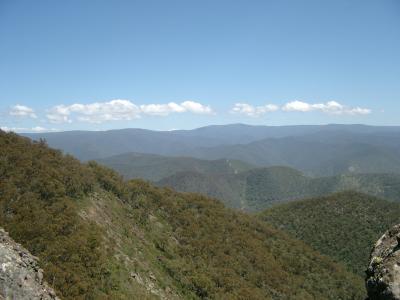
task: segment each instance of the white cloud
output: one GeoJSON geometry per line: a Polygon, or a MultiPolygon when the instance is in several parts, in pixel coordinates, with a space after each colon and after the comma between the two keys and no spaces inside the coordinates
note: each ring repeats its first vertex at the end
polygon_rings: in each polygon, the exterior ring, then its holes
{"type": "Polygon", "coordinates": [[[282,108],[282,110],[287,111],[296,111],[307,112],[313,110],[312,105],[311,105],[308,103],[296,100],[285,104],[282,108]]]}
{"type": "Polygon", "coordinates": [[[207,106],[203,105],[200,103],[192,101],[186,101],[181,103],[181,107],[182,107],[187,110],[186,111],[197,114],[213,114],[213,112],[210,106],[207,106]]]}
{"type": "Polygon", "coordinates": [[[174,102],[171,102],[167,104],[152,104],[140,105],[140,109],[142,113],[149,115],[160,116],[165,116],[170,114],[171,113],[181,113],[186,111],[186,109],[178,104],[174,102]]]}
{"type": "Polygon", "coordinates": [[[43,132],[58,131],[57,129],[53,128],[50,129],[38,126],[32,127],[33,128],[19,127],[13,127],[1,126],[0,129],[7,132],[43,132]]]}
{"type": "Polygon", "coordinates": [[[242,114],[252,117],[258,117],[265,114],[269,112],[273,112],[279,110],[278,106],[273,104],[269,104],[261,106],[253,106],[249,104],[245,103],[235,103],[234,107],[231,109],[231,113],[242,114]]]}
{"type": "Polygon", "coordinates": [[[343,105],[335,101],[329,101],[325,103],[310,104],[309,103],[297,100],[290,102],[286,103],[282,108],[283,111],[297,111],[301,112],[320,111],[326,113],[341,115],[343,114],[356,115],[365,115],[371,113],[371,110],[367,108],[355,107],[351,107],[343,105]]]}
{"type": "Polygon", "coordinates": [[[58,123],[71,122],[70,118],[69,120],[70,111],[68,107],[63,105],[59,105],[50,109],[46,115],[46,116],[51,123],[58,123]]]}
{"type": "Polygon", "coordinates": [[[81,121],[93,123],[100,123],[105,121],[120,120],[131,120],[140,116],[140,108],[128,100],[116,99],[108,102],[97,102],[89,104],[85,104],[59,105],[54,107],[49,110],[47,116],[50,122],[57,123],[72,122],[71,114],[75,114],[78,120],[81,121]]]}
{"type": "Polygon", "coordinates": [[[207,106],[197,102],[191,101],[185,101],[179,104],[172,102],[165,104],[148,104],[139,106],[143,114],[152,115],[165,116],[171,113],[181,113],[188,112],[196,114],[214,114],[210,106],[207,106]]]}
{"type": "Polygon", "coordinates": [[[355,107],[356,108],[352,108],[346,112],[349,114],[353,114],[366,115],[371,113],[372,111],[372,110],[367,108],[355,107]]]}
{"type": "Polygon", "coordinates": [[[11,116],[26,117],[37,118],[37,117],[33,109],[26,106],[17,104],[18,105],[13,106],[10,111],[9,113],[11,116]]]}
{"type": "Polygon", "coordinates": [[[236,103],[230,112],[233,113],[246,115],[252,117],[258,117],[270,112],[274,112],[280,110],[290,112],[295,111],[300,112],[304,112],[319,111],[325,113],[340,115],[363,115],[370,114],[371,110],[367,108],[355,107],[350,107],[339,103],[335,101],[329,101],[325,103],[320,103],[312,104],[302,101],[296,100],[287,103],[280,108],[276,105],[272,104],[268,104],[263,106],[255,106],[245,103],[236,103]]]}
{"type": "Polygon", "coordinates": [[[209,114],[213,113],[211,108],[200,103],[191,101],[186,101],[179,104],[172,102],[165,104],[147,104],[138,106],[130,101],[128,100],[117,99],[106,102],[99,102],[88,104],[59,105],[48,110],[47,117],[50,122],[55,123],[59,123],[72,122],[74,115],[78,121],[96,123],[100,123],[105,121],[130,120],[141,117],[141,115],[166,116],[172,113],[180,113],[189,112],[197,114],[209,114]]]}

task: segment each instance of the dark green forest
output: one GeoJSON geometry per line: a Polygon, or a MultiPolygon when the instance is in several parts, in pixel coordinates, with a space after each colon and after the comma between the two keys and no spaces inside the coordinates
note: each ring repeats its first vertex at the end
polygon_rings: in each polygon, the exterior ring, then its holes
{"type": "Polygon", "coordinates": [[[360,276],[364,275],[372,247],[382,234],[394,225],[400,223],[400,204],[390,202],[360,193],[348,191],[334,194],[327,196],[298,201],[273,207],[260,214],[260,218],[310,245],[315,249],[345,264],[348,268],[360,276]]]}

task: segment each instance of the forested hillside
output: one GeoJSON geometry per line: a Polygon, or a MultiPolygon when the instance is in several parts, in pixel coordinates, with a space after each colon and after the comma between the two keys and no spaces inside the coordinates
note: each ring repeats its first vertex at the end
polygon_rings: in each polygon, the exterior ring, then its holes
{"type": "Polygon", "coordinates": [[[260,214],[261,219],[278,228],[285,231],[309,244],[315,249],[347,265],[349,269],[362,276],[368,264],[371,247],[375,242],[387,229],[400,222],[400,204],[386,201],[360,193],[352,192],[343,192],[328,196],[293,202],[273,207],[260,214]]]}
{"type": "Polygon", "coordinates": [[[214,160],[203,160],[190,157],[171,157],[151,154],[137,153],[127,153],[96,160],[96,161],[117,171],[126,179],[140,178],[152,181],[157,181],[180,172],[196,172],[204,174],[234,174],[254,168],[254,166],[240,161],[224,159],[214,160]]]}
{"type": "Polygon", "coordinates": [[[0,132],[0,226],[9,231],[10,236],[40,258],[40,262],[45,271],[46,279],[64,299],[123,299],[182,298],[247,299],[250,294],[252,299],[360,299],[365,295],[361,277],[348,272],[339,264],[313,250],[304,243],[289,236],[255,217],[225,208],[220,202],[198,195],[177,193],[168,189],[161,189],[141,181],[125,182],[113,171],[93,163],[83,165],[73,158],[48,148],[44,142],[31,142],[12,133],[0,132]]]}
{"type": "Polygon", "coordinates": [[[309,197],[322,196],[341,191],[352,190],[383,198],[392,201],[400,201],[400,174],[346,174],[329,177],[314,178],[306,176],[297,170],[286,167],[271,167],[267,168],[258,168],[236,174],[227,173],[215,174],[202,174],[194,172],[180,172],[160,180],[157,184],[161,186],[169,186],[179,191],[200,193],[217,198],[224,202],[227,206],[252,211],[260,211],[277,204],[309,197]]]}

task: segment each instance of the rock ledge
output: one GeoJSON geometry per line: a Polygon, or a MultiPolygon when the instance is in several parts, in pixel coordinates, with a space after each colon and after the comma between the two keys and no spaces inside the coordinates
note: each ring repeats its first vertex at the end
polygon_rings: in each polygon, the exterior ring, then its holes
{"type": "Polygon", "coordinates": [[[366,284],[369,300],[400,300],[400,223],[386,232],[376,243],[371,253],[369,266],[366,272],[366,284]]]}
{"type": "Polygon", "coordinates": [[[43,281],[43,270],[38,267],[38,259],[32,255],[18,243],[14,242],[4,230],[0,228],[0,299],[19,299],[21,300],[30,299],[34,300],[39,299],[43,300],[58,299],[53,289],[48,286],[46,282],[43,281]]]}

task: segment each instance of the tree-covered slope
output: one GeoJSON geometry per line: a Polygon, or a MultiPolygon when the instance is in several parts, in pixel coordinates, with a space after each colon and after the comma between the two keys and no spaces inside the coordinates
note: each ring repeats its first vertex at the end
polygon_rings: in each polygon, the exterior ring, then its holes
{"type": "Polygon", "coordinates": [[[337,192],[350,190],[360,192],[392,201],[400,202],[400,174],[346,174],[329,177],[314,178],[305,176],[301,173],[295,170],[284,167],[273,167],[262,169],[255,169],[240,175],[246,177],[245,192],[246,202],[249,208],[254,211],[259,211],[275,204],[304,198],[328,195],[337,192]]]}
{"type": "Polygon", "coordinates": [[[244,194],[245,198],[245,202],[250,210],[255,211],[261,210],[278,203],[289,201],[302,198],[309,193],[308,186],[310,179],[298,171],[287,167],[272,167],[268,168],[264,168],[251,170],[240,175],[245,178],[245,189],[244,194]]]}
{"type": "Polygon", "coordinates": [[[162,179],[155,184],[162,187],[169,187],[181,192],[199,193],[209,197],[216,198],[223,202],[227,207],[244,210],[249,210],[249,206],[247,204],[245,195],[246,181],[244,177],[231,174],[207,174],[196,172],[180,172],[162,179]]]}
{"type": "Polygon", "coordinates": [[[196,172],[180,172],[162,179],[156,183],[160,186],[167,186],[176,189],[177,191],[201,193],[211,197],[218,198],[228,206],[233,208],[251,211],[255,211],[264,209],[276,203],[299,199],[308,195],[308,185],[310,178],[306,177],[300,172],[290,168],[284,167],[272,167],[255,169],[235,174],[229,173],[213,174],[211,173],[203,174],[196,172]]]}
{"type": "Polygon", "coordinates": [[[195,172],[209,174],[233,174],[251,169],[253,166],[243,162],[235,160],[220,159],[211,161],[198,159],[190,157],[171,157],[151,154],[137,153],[127,153],[96,160],[99,161],[98,162],[115,170],[122,174],[124,178],[129,179],[139,178],[153,181],[157,181],[180,172],[195,172]]]}
{"type": "Polygon", "coordinates": [[[336,260],[347,265],[349,269],[360,275],[364,274],[368,261],[372,245],[388,228],[400,222],[400,204],[386,201],[360,193],[352,192],[343,192],[324,197],[310,199],[279,205],[264,211],[260,216],[263,220],[305,242],[322,253],[330,256],[336,260]]]}
{"type": "Polygon", "coordinates": [[[296,200],[308,197],[322,196],[341,191],[352,190],[383,198],[392,201],[400,201],[400,174],[346,174],[329,177],[314,178],[306,176],[297,170],[286,167],[271,167],[267,168],[258,168],[236,174],[202,174],[194,172],[181,172],[162,179],[157,184],[161,186],[168,186],[180,191],[202,193],[211,197],[215,197],[224,202],[227,206],[252,211],[259,211],[280,203],[296,200]]]}
{"type": "Polygon", "coordinates": [[[111,170],[92,163],[83,166],[76,160],[49,148],[43,143],[33,143],[14,134],[0,133],[0,225],[10,232],[10,236],[40,258],[40,264],[44,268],[46,279],[63,299],[206,299],[335,299],[361,299],[364,291],[361,278],[346,271],[342,266],[323,256],[302,242],[292,238],[255,217],[225,208],[220,202],[195,194],[181,194],[168,189],[161,189],[141,181],[124,182],[121,177],[111,170]]]}

